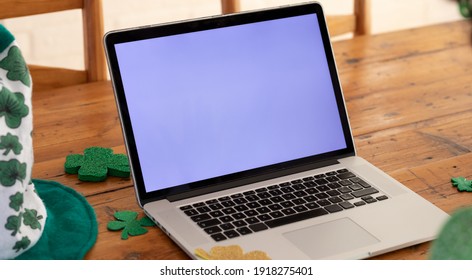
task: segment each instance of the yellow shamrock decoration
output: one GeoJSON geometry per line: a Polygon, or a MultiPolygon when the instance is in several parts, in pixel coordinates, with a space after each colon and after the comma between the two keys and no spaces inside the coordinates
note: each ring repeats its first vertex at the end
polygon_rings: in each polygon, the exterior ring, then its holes
{"type": "Polygon", "coordinates": [[[264,252],[258,250],[249,252],[244,254],[243,249],[238,245],[232,245],[228,246],[216,246],[212,248],[209,253],[202,249],[198,247],[195,251],[195,255],[200,258],[206,260],[270,260],[270,257],[264,252]]]}

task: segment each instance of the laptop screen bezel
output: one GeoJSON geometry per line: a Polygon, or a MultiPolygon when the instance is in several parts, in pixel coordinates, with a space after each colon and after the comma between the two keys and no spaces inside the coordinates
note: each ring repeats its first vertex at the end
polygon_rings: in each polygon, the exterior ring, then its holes
{"type": "Polygon", "coordinates": [[[114,31],[107,33],[104,38],[104,42],[110,74],[112,80],[123,132],[139,203],[143,205],[148,202],[166,198],[184,193],[192,193],[201,194],[203,189],[213,191],[250,183],[311,169],[313,164],[354,155],[355,151],[344,100],[324,15],[321,6],[317,2],[235,14],[218,16],[186,21],[114,31]],[[327,61],[346,143],[346,148],[316,155],[222,176],[150,192],[146,191],[135,139],[133,133],[132,125],[120,72],[115,46],[117,44],[186,33],[213,29],[297,16],[316,13],[321,33],[327,61]]]}

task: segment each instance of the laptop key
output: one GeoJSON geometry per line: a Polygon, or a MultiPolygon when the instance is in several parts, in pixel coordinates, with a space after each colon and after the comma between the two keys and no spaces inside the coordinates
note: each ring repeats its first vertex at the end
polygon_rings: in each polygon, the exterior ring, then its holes
{"type": "Polygon", "coordinates": [[[261,223],[256,223],[258,224],[253,224],[248,227],[254,232],[262,231],[263,230],[268,229],[268,228],[265,224],[261,223]]]}
{"type": "Polygon", "coordinates": [[[296,222],[328,214],[328,213],[329,212],[322,208],[319,208],[312,210],[295,214],[294,215],[286,216],[280,218],[265,222],[268,227],[272,228],[277,227],[296,222]]]}
{"type": "Polygon", "coordinates": [[[362,201],[357,201],[359,202],[355,202],[354,205],[358,207],[361,206],[366,205],[366,202],[362,201]]]}
{"type": "Polygon", "coordinates": [[[193,209],[188,209],[190,210],[185,210],[184,213],[188,216],[193,216],[199,214],[199,212],[197,210],[193,209]]]}
{"type": "Polygon", "coordinates": [[[225,207],[222,207],[224,206],[219,203],[215,203],[210,205],[209,204],[209,208],[211,208],[213,210],[219,210],[225,207]]]}
{"type": "Polygon", "coordinates": [[[337,177],[343,180],[355,177],[355,175],[353,173],[349,172],[344,172],[340,174],[337,174],[337,177]]]}
{"type": "Polygon", "coordinates": [[[340,206],[336,204],[332,204],[334,205],[331,205],[324,207],[328,212],[333,213],[338,212],[343,210],[344,209],[340,206]]]}
{"type": "Polygon", "coordinates": [[[223,201],[221,204],[225,207],[231,207],[237,205],[232,201],[223,201]]]}
{"type": "Polygon", "coordinates": [[[224,214],[228,215],[236,213],[236,210],[233,208],[225,208],[221,210],[224,214]]]}
{"type": "Polygon", "coordinates": [[[261,208],[257,208],[256,211],[260,214],[266,214],[272,211],[267,207],[259,207],[261,208]]]}
{"type": "Polygon", "coordinates": [[[192,206],[190,205],[184,205],[186,206],[182,206],[179,208],[183,211],[192,209],[192,206]]]}
{"type": "Polygon", "coordinates": [[[245,218],[245,222],[249,224],[249,225],[261,222],[255,217],[251,217],[246,219],[245,218]]]}
{"type": "Polygon", "coordinates": [[[212,200],[208,200],[207,199],[206,204],[211,204],[216,203],[219,201],[216,199],[210,199],[212,200]]]}
{"type": "Polygon", "coordinates": [[[269,215],[267,214],[263,214],[256,217],[261,221],[267,221],[272,219],[273,218],[269,215]]]}
{"type": "Polygon", "coordinates": [[[339,203],[343,201],[341,198],[337,197],[332,197],[328,199],[331,203],[339,203]]]}
{"type": "Polygon", "coordinates": [[[331,204],[332,203],[327,200],[323,199],[324,200],[320,200],[316,202],[321,206],[327,206],[331,204]]]}
{"type": "Polygon", "coordinates": [[[320,207],[317,203],[313,202],[310,202],[304,205],[309,209],[314,209],[320,207]]]}
{"type": "Polygon", "coordinates": [[[260,192],[262,193],[258,193],[257,196],[261,199],[266,199],[271,197],[271,194],[268,192],[260,192]]]}
{"type": "Polygon", "coordinates": [[[309,209],[302,205],[298,205],[292,208],[297,212],[303,212],[308,210],[309,209]]]}
{"type": "Polygon", "coordinates": [[[233,222],[233,225],[237,227],[242,227],[247,225],[247,223],[245,221],[241,220],[233,222]]]}
{"type": "Polygon", "coordinates": [[[225,231],[224,234],[226,236],[229,238],[234,238],[240,236],[239,233],[234,230],[227,230],[229,231],[225,231]]]}
{"type": "Polygon", "coordinates": [[[251,195],[244,197],[250,202],[254,202],[260,199],[259,198],[259,197],[255,195],[251,195]]]}
{"type": "Polygon", "coordinates": [[[234,221],[234,218],[230,216],[224,216],[219,218],[221,222],[226,223],[228,223],[234,221]]]}
{"type": "Polygon", "coordinates": [[[247,203],[246,206],[252,209],[257,208],[262,206],[258,203],[256,202],[249,202],[251,203],[247,203]]]}
{"type": "Polygon", "coordinates": [[[350,200],[355,198],[350,194],[348,193],[346,194],[344,194],[339,197],[343,199],[346,200],[350,200]]]}
{"type": "Polygon", "coordinates": [[[282,212],[282,213],[288,216],[288,215],[292,215],[297,213],[296,211],[291,208],[287,208],[280,211],[282,212]]]}
{"type": "Polygon", "coordinates": [[[205,228],[218,225],[222,223],[217,219],[211,219],[209,220],[201,221],[197,223],[201,228],[205,228]]]}
{"type": "Polygon", "coordinates": [[[211,211],[212,210],[208,207],[204,206],[200,207],[199,208],[198,206],[197,211],[201,213],[206,213],[211,211]]]}
{"type": "Polygon", "coordinates": [[[238,205],[234,207],[234,209],[240,212],[245,211],[249,209],[247,206],[243,205],[238,205]]]}
{"type": "Polygon", "coordinates": [[[380,201],[385,200],[389,198],[385,195],[383,195],[376,198],[379,202],[380,201]]]}
{"type": "Polygon", "coordinates": [[[241,227],[243,228],[239,228],[238,227],[237,232],[242,235],[246,235],[252,233],[252,231],[247,227],[241,227]]]}
{"type": "Polygon", "coordinates": [[[198,222],[210,219],[212,218],[211,216],[205,213],[204,214],[196,215],[191,217],[191,218],[194,222],[198,222]]]}
{"type": "Polygon", "coordinates": [[[255,190],[257,192],[255,193],[267,192],[268,191],[267,188],[263,187],[261,188],[259,188],[255,190]]]}
{"type": "Polygon", "coordinates": [[[248,210],[244,212],[245,215],[249,217],[254,216],[260,215],[259,214],[257,211],[253,210],[248,210]]]}
{"type": "Polygon", "coordinates": [[[217,242],[222,241],[227,239],[227,237],[221,233],[217,233],[210,236],[217,242]]]}
{"type": "Polygon", "coordinates": [[[318,200],[318,198],[316,198],[316,197],[312,195],[309,195],[302,198],[307,202],[313,202],[318,200]]]}
{"type": "Polygon", "coordinates": [[[204,229],[204,230],[206,233],[211,235],[222,231],[222,229],[217,226],[212,226],[214,227],[209,227],[204,229]]]}
{"type": "Polygon", "coordinates": [[[237,198],[233,200],[234,203],[239,204],[244,204],[249,202],[244,198],[240,197],[242,198],[237,198]]]}
{"type": "Polygon", "coordinates": [[[227,224],[223,224],[219,226],[222,230],[226,231],[227,230],[234,229],[235,227],[234,225],[230,223],[225,223],[227,224]]]}
{"type": "Polygon", "coordinates": [[[258,201],[262,206],[266,206],[271,205],[273,204],[271,200],[267,199],[263,199],[259,201],[258,201]]]}
{"type": "Polygon", "coordinates": [[[224,216],[225,214],[221,211],[217,210],[217,211],[210,212],[209,214],[213,217],[215,218],[224,216]]]}
{"type": "Polygon", "coordinates": [[[353,192],[352,193],[353,196],[357,198],[373,194],[380,192],[374,188],[370,187],[365,189],[353,192]]]}
{"type": "Polygon", "coordinates": [[[269,213],[270,216],[274,218],[279,218],[284,216],[281,211],[277,211],[269,213]]]}
{"type": "Polygon", "coordinates": [[[354,208],[355,206],[349,202],[345,201],[338,204],[345,209],[347,209],[354,208]]]}
{"type": "Polygon", "coordinates": [[[289,193],[294,191],[294,189],[292,187],[288,186],[286,187],[282,187],[280,190],[284,193],[289,193]]]}
{"type": "Polygon", "coordinates": [[[245,218],[247,218],[245,217],[247,216],[242,213],[236,213],[232,215],[233,218],[237,220],[239,220],[245,218]]]}

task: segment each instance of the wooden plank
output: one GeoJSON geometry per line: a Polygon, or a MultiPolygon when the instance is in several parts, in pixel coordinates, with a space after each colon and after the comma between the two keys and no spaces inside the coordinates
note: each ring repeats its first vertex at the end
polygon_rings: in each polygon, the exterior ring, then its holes
{"type": "Polygon", "coordinates": [[[102,4],[102,0],[85,0],[82,14],[83,18],[84,46],[85,69],[87,69],[87,82],[103,81],[106,80],[108,71],[105,58],[105,54],[103,44],[104,28],[104,24],[102,4]]]}
{"type": "Polygon", "coordinates": [[[2,6],[11,8],[4,8],[0,9],[0,19],[10,18],[17,17],[47,13],[67,10],[74,9],[81,9],[83,6],[83,0],[18,0],[2,0],[2,6]]]}
{"type": "Polygon", "coordinates": [[[370,36],[357,36],[353,45],[351,40],[345,40],[333,42],[333,48],[336,58],[337,65],[340,72],[366,64],[381,62],[385,63],[394,60],[442,51],[446,51],[463,46],[470,46],[470,35],[472,32],[472,22],[468,20],[464,20],[447,24],[432,25],[427,27],[402,30],[394,32],[370,36]]]}
{"type": "Polygon", "coordinates": [[[347,33],[354,32],[356,25],[356,19],[355,15],[341,15],[337,16],[328,16],[326,17],[329,33],[331,37],[337,36],[340,35],[347,33]]]}
{"type": "Polygon", "coordinates": [[[77,84],[86,83],[87,79],[86,73],[82,70],[77,70],[54,67],[49,67],[34,65],[28,65],[33,82],[33,89],[35,93],[41,91],[47,90],[49,89],[69,86],[77,84]]]}
{"type": "Polygon", "coordinates": [[[88,200],[94,208],[96,213],[99,226],[99,233],[96,243],[86,256],[87,259],[188,259],[188,256],[181,250],[160,230],[156,227],[152,228],[148,227],[149,232],[144,235],[131,237],[127,240],[121,240],[121,231],[113,232],[107,230],[106,226],[109,221],[115,220],[113,216],[115,211],[130,210],[140,213],[140,217],[144,215],[142,211],[138,206],[135,199],[134,192],[131,188],[128,188],[112,192],[104,193],[100,195],[88,197],[88,200]]]}
{"type": "Polygon", "coordinates": [[[356,26],[354,34],[357,35],[366,35],[371,33],[371,1],[369,0],[355,0],[354,3],[354,12],[356,16],[356,26]]]}
{"type": "Polygon", "coordinates": [[[238,0],[221,0],[221,10],[222,14],[229,14],[238,12],[241,10],[240,7],[240,1],[238,0]]]}
{"type": "MultiPolygon", "coordinates": [[[[359,98],[350,99],[350,95],[346,94],[348,112],[357,112],[350,116],[351,125],[355,136],[366,134],[394,127],[418,122],[458,112],[468,111],[472,105],[471,91],[470,76],[458,69],[462,66],[452,66],[454,73],[459,73],[449,79],[445,80],[440,79],[440,75],[435,72],[431,72],[431,82],[404,87],[400,87],[392,86],[392,89],[378,90],[373,88],[373,92],[366,94],[359,98]]],[[[386,81],[389,79],[379,79],[386,81]]]]}
{"type": "Polygon", "coordinates": [[[358,154],[383,170],[387,172],[418,166],[436,161],[469,153],[472,148],[472,111],[467,111],[442,117],[384,130],[360,136],[355,138],[356,145],[358,154]]]}

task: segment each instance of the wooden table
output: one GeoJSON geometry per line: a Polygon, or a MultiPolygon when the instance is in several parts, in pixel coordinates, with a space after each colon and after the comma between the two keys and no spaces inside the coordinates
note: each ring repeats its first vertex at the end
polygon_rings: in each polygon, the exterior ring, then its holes
{"type": "MultiPolygon", "coordinates": [[[[461,21],[417,29],[407,30],[374,36],[363,36],[333,44],[349,113],[358,154],[379,167],[422,196],[450,214],[460,207],[472,205],[472,194],[458,192],[450,183],[451,177],[462,176],[472,178],[472,21],[461,21]]],[[[120,240],[120,233],[107,231],[106,224],[113,219],[114,211],[133,210],[143,214],[136,202],[132,179],[110,178],[100,183],[82,183],[73,175],[65,175],[63,166],[66,156],[71,153],[82,153],[85,148],[96,145],[113,148],[115,152],[125,152],[125,149],[111,85],[108,81],[43,92],[36,92],[33,99],[35,164],[32,177],[57,181],[73,188],[83,194],[95,209],[99,225],[99,235],[95,245],[85,258],[92,259],[189,259],[160,229],[151,228],[149,233],[124,240],[120,240]]],[[[380,259],[424,259],[428,257],[429,242],[376,257],[380,259]]]]}

